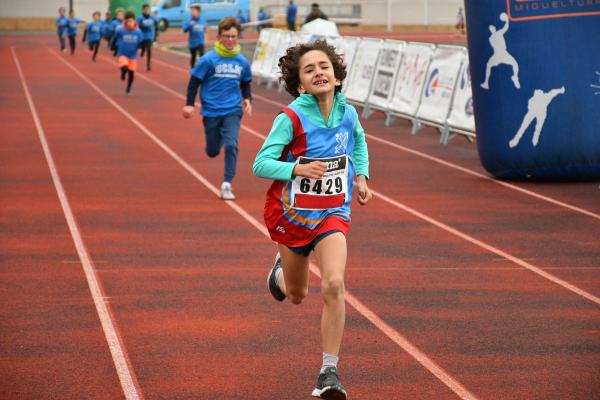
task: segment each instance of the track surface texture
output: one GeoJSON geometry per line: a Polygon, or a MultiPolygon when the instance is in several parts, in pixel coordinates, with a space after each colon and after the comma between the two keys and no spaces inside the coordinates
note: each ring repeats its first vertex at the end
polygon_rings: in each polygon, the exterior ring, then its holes
{"type": "MultiPolygon", "coordinates": [[[[0,303],[0,399],[309,399],[321,363],[319,323],[322,304],[318,276],[312,274],[310,294],[302,306],[273,302],[264,283],[277,247],[264,235],[263,202],[269,183],[252,176],[251,165],[275,116],[290,97],[254,84],[254,115],[242,120],[235,204],[222,202],[215,193],[222,180],[223,156],[211,160],[203,153],[204,139],[200,116],[186,121],[180,116],[188,77],[187,58],[157,50],[151,73],[140,67],[131,96],[126,96],[115,62],[103,45],[96,64],[82,45],[74,56],[58,52],[54,35],[0,35],[0,117],[3,121],[0,138],[0,303]]],[[[564,184],[500,183],[489,178],[479,165],[475,146],[459,137],[442,147],[437,131],[428,127],[411,137],[408,122],[399,119],[386,128],[379,113],[364,121],[371,162],[371,186],[378,194],[366,208],[354,203],[346,281],[349,305],[339,371],[352,399],[591,399],[600,396],[600,192],[599,182],[564,184]]]]}

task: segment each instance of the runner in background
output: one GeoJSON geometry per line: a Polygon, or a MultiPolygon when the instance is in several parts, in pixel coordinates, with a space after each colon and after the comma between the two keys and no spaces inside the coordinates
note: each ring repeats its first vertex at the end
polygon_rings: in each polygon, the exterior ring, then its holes
{"type": "Polygon", "coordinates": [[[238,20],[233,15],[225,18],[219,23],[217,41],[213,50],[204,55],[192,69],[187,91],[186,104],[183,109],[183,116],[187,119],[193,116],[197,93],[200,87],[201,112],[203,119],[205,138],[205,152],[211,158],[218,156],[222,148],[225,147],[224,178],[221,188],[220,195],[223,200],[234,200],[235,196],[232,189],[232,182],[236,172],[238,149],[238,143],[241,121],[244,112],[250,116],[252,115],[251,95],[251,86],[252,74],[248,60],[240,52],[240,46],[238,42],[239,34],[241,28],[238,20]]]}
{"type": "Polygon", "coordinates": [[[69,13],[68,26],[67,30],[71,55],[74,55],[76,47],[76,37],[78,30],[78,25],[84,21],[75,17],[75,11],[70,9],[69,13]]]}
{"type": "Polygon", "coordinates": [[[460,33],[464,35],[466,33],[465,28],[465,17],[462,6],[458,11],[457,15],[457,19],[456,28],[460,33]]]}
{"type": "Polygon", "coordinates": [[[116,10],[116,18],[112,20],[109,29],[112,31],[110,48],[113,53],[113,56],[116,56],[118,51],[119,41],[114,39],[119,29],[122,29],[125,12],[121,7],[116,10]]]}
{"type": "Polygon", "coordinates": [[[55,26],[56,24],[58,39],[59,37],[60,48],[62,52],[66,51],[65,36],[68,30],[68,23],[69,19],[65,16],[66,11],[64,7],[61,7],[58,9],[59,15],[56,19],[55,26]]]}
{"type": "Polygon", "coordinates": [[[137,68],[138,50],[143,40],[143,35],[137,25],[134,12],[127,11],[124,15],[125,21],[122,27],[116,31],[113,41],[118,43],[117,49],[118,63],[120,70],[120,77],[123,82],[127,78],[126,94],[130,96],[132,85],[137,68]]]}
{"type": "Polygon", "coordinates": [[[95,62],[98,51],[100,44],[102,27],[103,25],[100,19],[102,14],[98,11],[95,11],[92,15],[93,21],[87,24],[84,31],[82,42],[84,42],[87,40],[89,46],[89,50],[93,52],[92,61],[95,62]]]}
{"type": "Polygon", "coordinates": [[[113,32],[110,25],[111,25],[112,19],[112,15],[111,11],[107,11],[105,14],[105,18],[102,22],[102,37],[107,41],[107,45],[110,49],[110,43],[112,38],[113,32]]]}
{"type": "Polygon", "coordinates": [[[202,57],[205,51],[205,33],[207,29],[206,25],[201,19],[201,8],[199,4],[193,4],[191,7],[191,18],[183,24],[183,31],[188,34],[188,45],[191,57],[190,60],[190,66],[192,69],[195,65],[197,56],[202,57]]]}
{"type": "Polygon", "coordinates": [[[156,24],[154,18],[150,14],[150,7],[147,3],[142,6],[142,15],[138,18],[137,23],[141,31],[143,36],[143,40],[141,46],[140,58],[146,56],[146,70],[150,72],[151,68],[152,46],[154,41],[155,35],[155,26],[156,24]]]}

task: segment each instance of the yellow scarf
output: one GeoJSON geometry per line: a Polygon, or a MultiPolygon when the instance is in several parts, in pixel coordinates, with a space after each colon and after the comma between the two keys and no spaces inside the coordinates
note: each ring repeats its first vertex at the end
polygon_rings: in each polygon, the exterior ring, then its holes
{"type": "Polygon", "coordinates": [[[220,41],[217,41],[214,47],[215,51],[222,57],[229,58],[229,57],[233,57],[240,53],[240,45],[238,44],[232,49],[230,50],[225,47],[220,41]]]}

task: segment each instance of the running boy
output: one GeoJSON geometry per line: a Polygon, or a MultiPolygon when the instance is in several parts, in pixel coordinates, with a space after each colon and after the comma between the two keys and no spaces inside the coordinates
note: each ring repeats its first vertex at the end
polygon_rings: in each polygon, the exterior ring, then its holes
{"type": "Polygon", "coordinates": [[[102,37],[107,41],[107,45],[110,49],[110,45],[113,33],[112,28],[111,30],[112,15],[110,11],[105,12],[105,18],[102,22],[102,37]]]}
{"type": "Polygon", "coordinates": [[[148,4],[144,4],[142,8],[142,15],[138,19],[138,24],[143,35],[143,39],[141,47],[141,52],[140,56],[143,57],[146,53],[146,70],[149,71],[151,70],[151,62],[152,48],[155,36],[155,22],[154,18],[150,14],[150,7],[148,4]]]}
{"type": "Polygon", "coordinates": [[[134,75],[137,68],[138,50],[143,40],[142,33],[136,24],[135,13],[128,11],[125,15],[125,21],[122,27],[116,31],[113,42],[119,42],[117,50],[118,61],[121,73],[121,80],[124,81],[127,75],[126,95],[131,95],[131,87],[134,80],[134,75]]]}
{"type": "Polygon", "coordinates": [[[118,30],[122,28],[123,26],[125,11],[121,8],[116,9],[116,17],[111,23],[109,27],[110,31],[112,32],[111,37],[110,48],[113,52],[113,56],[116,56],[119,44],[118,40],[114,40],[116,36],[118,30]]]}
{"type": "Polygon", "coordinates": [[[97,11],[93,13],[93,21],[86,25],[83,37],[82,42],[88,41],[89,49],[91,51],[93,51],[92,61],[96,62],[95,61],[98,51],[100,45],[102,26],[102,22],[100,21],[101,13],[97,11]]]}
{"type": "Polygon", "coordinates": [[[67,31],[68,35],[70,50],[71,55],[74,55],[75,51],[76,43],[76,37],[78,29],[78,24],[84,22],[82,19],[75,18],[75,14],[74,10],[70,10],[69,12],[68,27],[67,31]]]}
{"type": "Polygon", "coordinates": [[[60,47],[61,51],[65,51],[65,39],[64,37],[68,29],[68,25],[69,19],[65,16],[66,11],[64,7],[60,7],[58,10],[59,14],[55,22],[57,30],[57,34],[59,39],[60,47]]]}
{"type": "Polygon", "coordinates": [[[203,56],[191,71],[191,77],[188,85],[186,105],[183,109],[183,116],[190,119],[193,115],[196,95],[200,86],[201,112],[203,119],[206,143],[205,152],[211,159],[219,154],[221,147],[225,146],[225,163],[224,180],[221,186],[220,196],[224,200],[234,200],[235,196],[232,190],[231,183],[235,175],[238,150],[238,142],[241,120],[243,115],[242,108],[250,117],[252,113],[251,98],[251,83],[252,75],[248,61],[240,52],[238,37],[241,28],[238,20],[231,16],[225,18],[219,23],[217,41],[214,49],[203,56]]]}
{"type": "Polygon", "coordinates": [[[324,301],[321,323],[323,362],[313,395],[325,399],[347,399],[347,394],[338,376],[337,367],[345,322],[344,277],[347,253],[346,238],[350,224],[350,208],[355,174],[359,205],[366,205],[372,196],[367,184],[369,163],[364,131],[360,124],[356,110],[348,104],[341,92],[342,82],[346,75],[345,66],[333,47],[322,41],[300,45],[289,48],[279,63],[286,90],[296,99],[275,118],[273,126],[254,162],[253,171],[256,176],[275,180],[268,192],[264,210],[265,222],[272,239],[279,244],[274,265],[267,278],[269,290],[276,300],[281,301],[287,298],[294,304],[300,304],[308,293],[309,253],[314,250],[321,273],[321,291],[324,301]]]}
{"type": "Polygon", "coordinates": [[[188,45],[191,56],[190,63],[192,69],[195,65],[197,54],[201,57],[204,55],[204,51],[206,26],[200,18],[201,8],[199,4],[193,4],[191,7],[191,18],[183,24],[183,31],[189,34],[188,45]]]}

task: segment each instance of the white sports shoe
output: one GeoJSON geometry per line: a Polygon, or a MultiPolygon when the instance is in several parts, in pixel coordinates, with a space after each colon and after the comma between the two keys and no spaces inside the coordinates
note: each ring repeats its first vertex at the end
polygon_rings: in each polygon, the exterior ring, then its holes
{"type": "Polygon", "coordinates": [[[226,200],[235,200],[235,196],[232,190],[231,184],[228,182],[223,182],[221,186],[220,195],[221,199],[226,200]]]}

